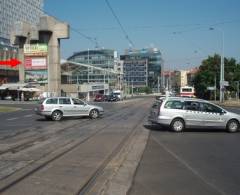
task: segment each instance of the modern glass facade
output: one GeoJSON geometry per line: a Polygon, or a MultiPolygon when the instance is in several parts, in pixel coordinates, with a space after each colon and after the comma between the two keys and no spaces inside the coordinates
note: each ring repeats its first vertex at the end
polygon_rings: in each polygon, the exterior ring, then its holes
{"type": "Polygon", "coordinates": [[[0,3],[0,37],[7,39],[10,39],[10,33],[15,22],[20,21],[26,22],[33,25],[37,24],[39,22],[39,18],[43,15],[43,12],[41,11],[43,7],[43,0],[1,0],[0,3]]]}
{"type": "Polygon", "coordinates": [[[71,61],[86,64],[90,64],[97,67],[108,69],[114,69],[114,65],[117,57],[116,51],[108,49],[98,49],[96,50],[91,50],[83,51],[75,53],[70,57],[69,56],[68,61],[71,61]]]}
{"type": "Polygon", "coordinates": [[[117,84],[117,76],[119,75],[109,73],[109,72],[108,71],[115,71],[116,70],[117,60],[117,53],[115,50],[105,49],[97,49],[95,50],[88,50],[75,53],[66,60],[70,61],[85,64],[99,68],[101,69],[95,69],[82,66],[80,66],[75,70],[72,73],[71,78],[68,77],[70,76],[63,76],[65,74],[62,74],[62,80],[65,83],[70,83],[68,82],[81,84],[84,83],[89,83],[96,82],[109,83],[109,85],[113,87],[117,84]],[[104,69],[107,70],[105,73],[104,69]]]}
{"type": "Polygon", "coordinates": [[[163,62],[162,55],[160,51],[156,48],[146,48],[148,49],[134,50],[126,50],[125,55],[120,55],[120,60],[124,60],[123,67],[124,79],[128,84],[132,84],[135,86],[147,86],[153,89],[157,89],[161,74],[161,69],[163,62]]]}

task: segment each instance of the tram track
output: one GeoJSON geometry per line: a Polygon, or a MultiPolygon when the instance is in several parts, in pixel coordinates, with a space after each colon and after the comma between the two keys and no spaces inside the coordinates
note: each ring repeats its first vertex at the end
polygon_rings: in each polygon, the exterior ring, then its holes
{"type": "MultiPolygon", "coordinates": [[[[36,161],[32,162],[27,166],[17,171],[17,176],[13,177],[16,179],[11,179],[11,175],[5,178],[1,181],[0,188],[0,192],[3,192],[20,182],[26,178],[32,175],[39,170],[68,153],[95,136],[101,132],[108,127],[112,125],[111,123],[101,124],[101,128],[99,128],[89,134],[84,134],[80,140],[74,140],[76,141],[69,140],[69,142],[63,146],[47,154],[42,158],[37,159],[36,161]],[[35,163],[40,161],[42,163],[35,163]]],[[[142,121],[144,117],[138,121],[138,122],[129,132],[112,152],[104,161],[103,163],[86,183],[82,189],[80,189],[78,194],[82,194],[83,192],[88,190],[94,182],[105,166],[113,157],[123,146],[127,139],[129,139],[134,132],[138,124],[142,121]]],[[[39,139],[47,139],[56,134],[56,133],[60,134],[64,132],[68,129],[75,129],[73,128],[80,124],[78,123],[71,125],[66,127],[59,130],[53,134],[44,135],[39,137],[35,139],[29,140],[28,142],[13,148],[7,150],[3,153],[1,153],[0,157],[5,153],[16,151],[20,148],[20,152],[22,146],[24,150],[27,143],[31,146],[33,142],[39,141],[39,139]]],[[[127,116],[131,116],[133,113],[125,109],[130,106],[124,106],[121,110],[121,112],[112,111],[105,115],[104,119],[110,120],[115,118],[119,118],[119,120],[126,120],[127,116]]],[[[81,128],[87,128],[92,122],[92,120],[86,120],[81,128]]],[[[96,120],[96,123],[101,123],[101,120],[96,120]]],[[[136,110],[142,109],[137,107],[136,110]]],[[[132,105],[134,107],[136,107],[133,103],[132,105]]],[[[11,174],[15,176],[15,173],[11,174]]]]}

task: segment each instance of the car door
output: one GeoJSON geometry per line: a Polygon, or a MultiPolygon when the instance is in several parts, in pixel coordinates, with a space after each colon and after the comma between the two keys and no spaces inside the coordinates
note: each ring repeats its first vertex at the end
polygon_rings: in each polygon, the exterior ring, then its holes
{"type": "Polygon", "coordinates": [[[76,98],[72,98],[73,106],[74,104],[73,108],[75,115],[80,116],[84,116],[85,114],[85,116],[89,114],[89,105],[85,103],[85,102],[81,100],[76,98]]]}
{"type": "Polygon", "coordinates": [[[222,114],[222,109],[212,104],[206,102],[202,102],[200,105],[201,111],[202,109],[202,114],[201,118],[203,122],[204,125],[210,127],[221,127],[223,125],[224,121],[221,112],[222,114]]]}
{"type": "Polygon", "coordinates": [[[201,115],[202,115],[200,108],[200,105],[198,101],[194,101],[188,100],[184,102],[184,111],[185,109],[184,118],[187,126],[196,126],[196,127],[204,125],[202,123],[202,121],[201,115]]]}
{"type": "Polygon", "coordinates": [[[71,102],[70,98],[64,97],[60,98],[59,99],[59,109],[61,109],[63,113],[64,116],[73,116],[74,114],[73,108],[73,104],[71,102]]]}

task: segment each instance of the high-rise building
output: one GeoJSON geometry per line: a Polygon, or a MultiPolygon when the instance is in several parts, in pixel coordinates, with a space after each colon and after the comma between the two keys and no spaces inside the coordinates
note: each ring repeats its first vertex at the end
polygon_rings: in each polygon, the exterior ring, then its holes
{"type": "MultiPolygon", "coordinates": [[[[43,9],[43,0],[0,0],[0,60],[8,60],[12,58],[16,58],[17,56],[18,49],[10,44],[10,35],[16,22],[25,22],[32,25],[36,25],[39,21],[40,18],[43,14],[42,7],[43,9]]],[[[17,82],[19,78],[18,77],[18,67],[13,68],[9,66],[0,66],[0,84],[10,82],[17,82]]]]}
{"type": "Polygon", "coordinates": [[[44,15],[43,14],[42,7],[43,9],[43,0],[1,0],[0,3],[0,37],[7,39],[10,39],[10,34],[15,22],[19,21],[28,23],[34,25],[38,23],[39,21],[40,16],[44,15]]]}
{"type": "Polygon", "coordinates": [[[124,55],[120,55],[120,60],[123,60],[123,69],[124,79],[127,84],[136,87],[148,86],[149,87],[156,91],[159,89],[161,73],[161,70],[163,63],[162,55],[158,48],[147,48],[146,49],[134,50],[126,50],[124,55]]]}

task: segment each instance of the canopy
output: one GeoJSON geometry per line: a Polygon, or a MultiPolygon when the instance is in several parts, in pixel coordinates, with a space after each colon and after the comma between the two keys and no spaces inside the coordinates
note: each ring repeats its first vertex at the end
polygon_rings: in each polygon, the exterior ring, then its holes
{"type": "Polygon", "coordinates": [[[28,88],[24,87],[17,90],[21,91],[32,92],[40,92],[41,90],[37,88],[28,88]]]}

